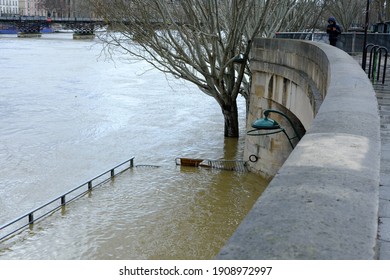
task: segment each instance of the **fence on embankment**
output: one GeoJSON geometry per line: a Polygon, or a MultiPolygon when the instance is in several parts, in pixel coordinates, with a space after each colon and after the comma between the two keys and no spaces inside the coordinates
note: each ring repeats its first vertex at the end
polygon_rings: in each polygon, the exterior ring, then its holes
{"type": "MultiPolygon", "coordinates": [[[[365,34],[362,32],[343,32],[339,37],[337,43],[337,47],[343,50],[348,53],[362,53],[364,49],[364,38],[365,34]]],[[[325,32],[283,32],[275,34],[275,38],[294,39],[308,40],[321,42],[328,43],[328,34],[325,32]]],[[[385,47],[385,48],[390,49],[390,34],[386,33],[368,33],[366,39],[366,44],[372,44],[385,47]]]]}
{"type": "MultiPolygon", "coordinates": [[[[134,157],[133,157],[113,167],[89,180],[74,188],[56,197],[28,212],[0,226],[0,242],[7,239],[20,232],[28,227],[32,228],[36,222],[60,210],[64,210],[68,204],[92,192],[92,190],[105,184],[112,180],[116,176],[134,167],[145,168],[157,168],[161,166],[145,164],[139,165],[134,165],[134,157]]],[[[238,160],[211,160],[179,158],[175,159],[176,165],[180,165],[197,167],[201,166],[206,168],[219,169],[238,172],[246,172],[246,162],[238,160]],[[185,160],[187,164],[183,164],[181,160],[185,160]],[[202,162],[202,166],[198,164],[202,162]]]]}
{"type": "Polygon", "coordinates": [[[78,186],[52,199],[46,203],[7,223],[1,226],[0,227],[0,241],[5,239],[25,228],[32,225],[39,220],[47,216],[64,207],[68,204],[83,196],[112,179],[117,175],[133,167],[134,167],[134,157],[133,157],[115,166],[78,186]]]}

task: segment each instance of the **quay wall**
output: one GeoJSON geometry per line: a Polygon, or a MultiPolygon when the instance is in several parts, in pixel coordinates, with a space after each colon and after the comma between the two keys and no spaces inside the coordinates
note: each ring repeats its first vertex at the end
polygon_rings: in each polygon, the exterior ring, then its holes
{"type": "Polygon", "coordinates": [[[253,75],[248,127],[269,106],[289,114],[305,134],[293,150],[288,151],[286,143],[282,143],[283,133],[265,136],[247,136],[246,155],[258,155],[258,162],[251,163],[251,167],[254,171],[265,172],[261,169],[268,164],[279,167],[266,170],[274,178],[230,239],[221,250],[216,259],[377,259],[376,243],[378,220],[378,204],[380,157],[380,131],[379,116],[376,97],[372,86],[365,73],[354,59],[342,50],[323,43],[297,40],[258,38],[254,44],[251,61],[251,68],[253,75]],[[273,161],[264,152],[268,146],[275,155],[281,149],[283,155],[273,161]],[[274,141],[273,137],[281,138],[274,141]]]}

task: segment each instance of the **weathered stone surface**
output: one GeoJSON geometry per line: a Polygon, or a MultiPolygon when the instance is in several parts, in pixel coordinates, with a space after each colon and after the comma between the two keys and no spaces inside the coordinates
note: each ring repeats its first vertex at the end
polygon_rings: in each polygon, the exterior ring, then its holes
{"type": "MultiPolygon", "coordinates": [[[[283,152],[287,159],[279,158],[281,167],[267,188],[234,234],[218,255],[219,259],[377,259],[377,244],[381,145],[379,116],[374,89],[359,65],[347,54],[336,48],[325,44],[303,41],[258,39],[253,54],[254,59],[259,59],[264,64],[279,64],[290,67],[293,72],[300,71],[306,73],[306,77],[314,77],[313,73],[322,73],[323,76],[312,81],[321,96],[326,96],[318,110],[313,108],[315,103],[302,101],[303,107],[291,106],[287,109],[317,112],[305,135],[289,156],[287,152],[283,152]]],[[[276,170],[277,161],[261,149],[260,140],[247,140],[247,148],[252,153],[259,152],[264,165],[257,163],[252,167],[259,168],[272,164],[276,170]]],[[[309,87],[300,84],[301,88],[295,92],[302,92],[309,87]]],[[[302,112],[292,111],[296,116],[303,116],[302,112]]],[[[267,104],[267,102],[258,101],[252,104],[267,104]]],[[[260,75],[273,76],[273,72],[260,75]]],[[[277,69],[277,67],[268,67],[267,69],[277,69]]],[[[257,111],[251,107],[251,112],[257,111]]],[[[255,71],[262,71],[256,67],[255,71]]]]}

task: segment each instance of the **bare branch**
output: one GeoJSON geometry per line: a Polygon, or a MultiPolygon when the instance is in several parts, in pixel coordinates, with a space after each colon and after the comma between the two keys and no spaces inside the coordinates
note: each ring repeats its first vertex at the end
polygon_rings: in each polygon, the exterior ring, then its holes
{"type": "Polygon", "coordinates": [[[168,73],[196,84],[203,92],[215,98],[225,114],[232,108],[236,108],[236,98],[240,93],[247,97],[249,90],[250,74],[248,65],[249,61],[249,54],[253,39],[257,36],[269,37],[291,23],[295,24],[297,20],[293,15],[298,14],[298,8],[308,12],[312,9],[319,0],[273,0],[127,0],[90,0],[97,14],[103,17],[110,25],[110,31],[101,38],[105,44],[105,48],[121,48],[133,56],[143,59],[162,72],[168,73]]]}

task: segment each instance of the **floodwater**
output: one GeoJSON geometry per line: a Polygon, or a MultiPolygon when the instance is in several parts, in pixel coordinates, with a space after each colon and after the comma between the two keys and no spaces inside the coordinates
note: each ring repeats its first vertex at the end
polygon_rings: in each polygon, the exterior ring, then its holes
{"type": "MultiPolygon", "coordinates": [[[[223,118],[218,104],[192,85],[165,75],[151,68],[147,63],[117,54],[112,61],[100,53],[102,48],[98,41],[74,41],[71,34],[45,34],[40,39],[21,39],[11,35],[0,36],[0,178],[0,226],[130,158],[135,156],[135,165],[155,165],[160,167],[136,167],[119,175],[115,179],[37,223],[15,236],[0,243],[0,259],[212,259],[234,231],[268,183],[257,174],[211,169],[177,166],[174,158],[183,157],[210,159],[242,159],[244,139],[224,139],[223,134],[223,118]]],[[[240,99],[242,134],[244,136],[245,102],[240,99]]]]}

